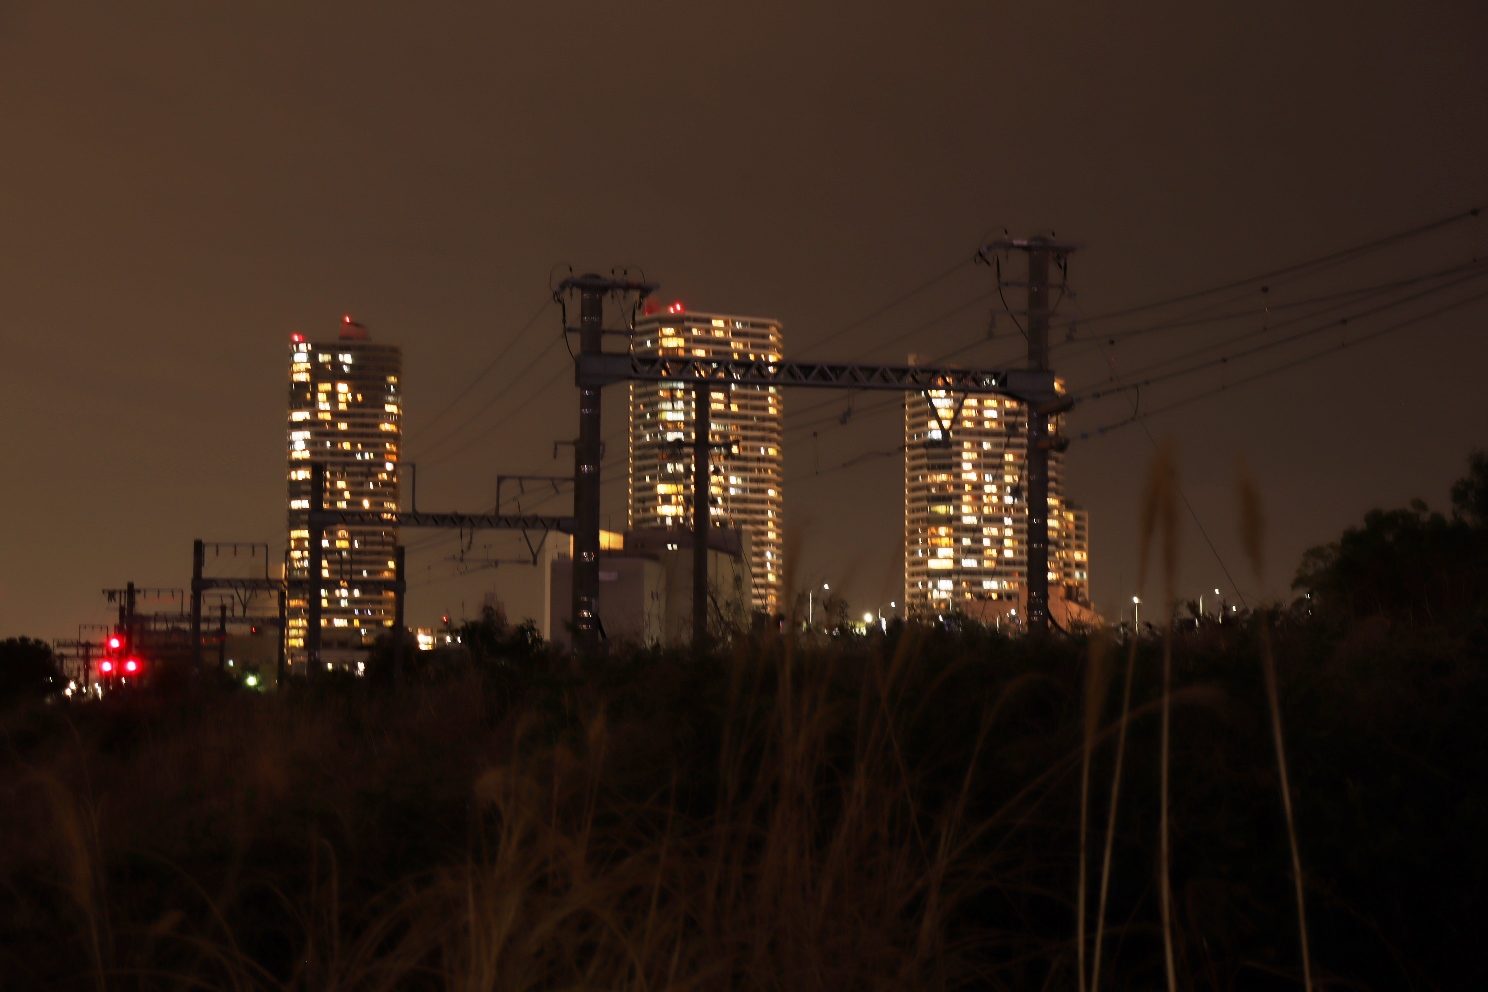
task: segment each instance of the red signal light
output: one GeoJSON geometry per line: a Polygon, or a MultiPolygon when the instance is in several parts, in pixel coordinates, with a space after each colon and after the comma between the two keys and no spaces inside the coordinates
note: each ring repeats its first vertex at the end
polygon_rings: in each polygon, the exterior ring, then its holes
{"type": "Polygon", "coordinates": [[[672,303],[667,309],[667,312],[674,314],[684,312],[684,305],[679,301],[672,303]]]}
{"type": "Polygon", "coordinates": [[[126,671],[132,673],[136,672],[139,666],[138,661],[132,658],[126,661],[124,666],[126,671]]]}
{"type": "Polygon", "coordinates": [[[105,674],[111,673],[113,669],[113,662],[105,659],[100,665],[100,671],[105,674]]]}
{"type": "Polygon", "coordinates": [[[293,333],[291,336],[291,341],[295,343],[301,343],[305,341],[304,335],[297,333],[293,333]]]}
{"type": "Polygon", "coordinates": [[[122,643],[121,639],[115,635],[108,638],[107,644],[108,650],[117,650],[121,647],[122,643]]]}

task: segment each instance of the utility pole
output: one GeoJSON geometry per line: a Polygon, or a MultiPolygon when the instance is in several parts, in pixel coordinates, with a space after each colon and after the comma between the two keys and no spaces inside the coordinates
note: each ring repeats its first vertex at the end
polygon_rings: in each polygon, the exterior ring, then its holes
{"type": "Polygon", "coordinates": [[[406,557],[405,546],[400,543],[394,547],[394,583],[395,611],[393,633],[394,684],[396,688],[402,689],[404,678],[404,656],[406,636],[405,619],[405,594],[406,588],[405,565],[406,557]]]}
{"type": "Polygon", "coordinates": [[[310,492],[307,522],[309,541],[309,565],[306,586],[307,607],[306,652],[308,675],[312,678],[319,674],[322,636],[322,587],[324,524],[320,522],[318,515],[325,507],[326,470],[323,462],[316,461],[310,464],[310,492]]]}
{"type": "Polygon", "coordinates": [[[219,604],[218,653],[218,662],[219,672],[225,672],[226,664],[227,629],[227,604],[224,602],[219,604]]]}
{"type": "Polygon", "coordinates": [[[285,681],[287,629],[287,592],[286,585],[281,585],[277,591],[278,603],[278,638],[276,662],[276,687],[282,687],[285,681]]]}
{"type": "Polygon", "coordinates": [[[193,543],[193,555],[191,591],[191,619],[190,624],[192,674],[193,678],[199,679],[201,673],[202,653],[202,583],[204,568],[204,540],[196,539],[193,543]]]}
{"type": "Polygon", "coordinates": [[[694,384],[693,517],[693,577],[692,628],[694,648],[700,652],[707,647],[707,617],[709,536],[711,524],[711,490],[709,470],[709,460],[711,425],[711,389],[707,380],[699,380],[694,384]]]}
{"type": "Polygon", "coordinates": [[[566,293],[578,289],[580,297],[579,353],[575,356],[575,380],[580,392],[580,430],[575,449],[572,584],[571,615],[575,630],[575,649],[589,652],[597,646],[600,632],[598,615],[602,438],[601,400],[602,386],[615,379],[614,373],[596,375],[590,366],[616,362],[628,369],[630,353],[606,355],[603,350],[603,300],[606,293],[637,293],[637,302],[658,288],[655,284],[607,278],[592,273],[563,280],[555,290],[555,300],[562,303],[566,293]]]}
{"type": "MultiPolygon", "coordinates": [[[[1028,480],[1026,608],[1028,628],[1035,636],[1047,633],[1049,616],[1048,593],[1048,483],[1049,479],[1048,416],[1034,404],[1028,406],[1028,480]]],[[[1048,371],[1048,281],[1049,249],[1041,245],[1028,247],[1027,321],[1028,369],[1035,371],[1048,371]]]]}
{"type": "MultiPolygon", "coordinates": [[[[1026,459],[1028,484],[1026,524],[1026,618],[1028,631],[1036,636],[1047,633],[1049,625],[1048,582],[1048,513],[1049,451],[1057,445],[1050,433],[1049,417],[1068,408],[1069,402],[1056,395],[1053,401],[1027,401],[1028,430],[1026,459]]],[[[1015,249],[1025,252],[1028,263],[1026,329],[1028,370],[1033,373],[1049,374],[1049,267],[1051,259],[1062,259],[1082,245],[1058,242],[1050,238],[1038,236],[1025,239],[1001,239],[984,247],[980,253],[984,260],[997,251],[1015,249]]]]}
{"type": "Polygon", "coordinates": [[[137,610],[137,593],[135,583],[131,581],[127,583],[126,589],[125,614],[122,620],[125,633],[125,642],[127,651],[132,654],[138,651],[135,632],[136,623],[135,618],[137,610]]]}
{"type": "MultiPolygon", "coordinates": [[[[572,619],[575,627],[576,645],[580,650],[592,651],[598,643],[598,617],[601,436],[601,387],[580,384],[580,414],[579,437],[575,445],[574,504],[575,525],[573,562],[572,619]]],[[[580,335],[580,355],[598,355],[602,352],[603,288],[598,275],[587,275],[584,279],[593,281],[581,286],[580,335]]]]}

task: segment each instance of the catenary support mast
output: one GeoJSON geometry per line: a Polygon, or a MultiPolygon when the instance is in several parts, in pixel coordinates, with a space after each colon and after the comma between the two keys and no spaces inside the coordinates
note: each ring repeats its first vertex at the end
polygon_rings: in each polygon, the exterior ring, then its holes
{"type": "MultiPolygon", "coordinates": [[[[1036,634],[1046,633],[1049,621],[1048,556],[1049,416],[1035,405],[1030,405],[1028,412],[1028,438],[1027,457],[1028,473],[1027,514],[1026,611],[1029,631],[1036,634]]],[[[1050,252],[1045,246],[1030,246],[1028,250],[1027,321],[1028,368],[1037,371],[1048,371],[1048,272],[1050,252]]]]}
{"type": "MultiPolygon", "coordinates": [[[[1049,453],[1056,443],[1050,432],[1050,416],[1068,407],[1068,400],[1061,397],[1053,402],[1028,400],[1027,476],[1028,480],[1026,541],[1025,612],[1029,632],[1036,634],[1046,633],[1049,626],[1048,575],[1048,515],[1049,453]]],[[[1051,261],[1058,260],[1061,264],[1066,255],[1079,248],[1079,244],[1058,242],[1050,238],[1039,236],[1025,239],[1001,239],[983,247],[979,255],[985,260],[998,251],[1017,250],[1026,253],[1028,268],[1026,325],[1028,370],[1034,374],[1049,375],[1049,268],[1051,261]]]]}
{"type": "MultiPolygon", "coordinates": [[[[603,304],[605,295],[635,295],[638,302],[657,287],[653,284],[588,274],[563,280],[555,289],[555,299],[561,303],[567,293],[577,290],[580,300],[579,350],[576,359],[576,383],[580,391],[580,430],[575,450],[572,585],[572,620],[575,630],[575,648],[586,652],[597,647],[600,631],[598,608],[599,585],[600,517],[602,443],[601,394],[603,383],[584,377],[585,360],[603,361],[603,304]]],[[[564,327],[564,334],[575,329],[564,327]]],[[[626,359],[628,355],[611,357],[626,359]]]]}
{"type": "MultiPolygon", "coordinates": [[[[579,436],[575,447],[574,500],[576,530],[574,535],[572,601],[571,613],[578,648],[591,650],[598,641],[599,541],[602,426],[600,388],[581,385],[579,436]]],[[[603,287],[597,274],[584,277],[592,281],[580,287],[580,353],[587,356],[602,352],[603,287]]]]}

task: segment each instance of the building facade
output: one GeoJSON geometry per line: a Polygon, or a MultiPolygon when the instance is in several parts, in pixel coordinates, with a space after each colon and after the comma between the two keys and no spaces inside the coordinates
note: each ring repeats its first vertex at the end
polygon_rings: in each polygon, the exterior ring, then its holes
{"type": "MultiPolygon", "coordinates": [[[[292,337],[288,421],[288,572],[291,583],[288,623],[288,651],[291,665],[304,665],[308,616],[309,531],[310,461],[320,461],[326,465],[325,497],[328,508],[398,511],[402,413],[401,348],[371,342],[365,329],[347,317],[335,342],[307,342],[300,334],[292,337]]],[[[330,666],[358,670],[375,638],[394,622],[394,600],[389,584],[394,576],[394,548],[398,542],[397,527],[337,527],[326,530],[319,590],[322,603],[322,659],[330,666]]]]}
{"type": "MultiPolygon", "coordinates": [[[[740,528],[747,532],[750,550],[751,602],[753,610],[774,613],[781,609],[783,573],[783,516],[782,397],[776,386],[714,385],[709,415],[711,487],[706,500],[713,526],[740,528]]],[[[694,391],[686,385],[666,382],[631,382],[629,397],[628,460],[629,529],[634,530],[692,527],[694,391]]],[[[780,322],[763,318],[687,311],[678,303],[638,319],[632,340],[635,353],[651,356],[675,355],[722,360],[779,360],[783,351],[780,322]]]]}
{"type": "MultiPolygon", "coordinates": [[[[1027,481],[1026,476],[1027,410],[1021,403],[996,395],[958,395],[943,391],[905,394],[905,602],[909,613],[979,612],[970,607],[987,602],[1021,604],[1026,596],[1027,481]]],[[[1073,602],[1088,603],[1088,518],[1084,511],[1067,503],[1064,497],[1063,453],[1055,450],[1049,456],[1049,582],[1073,602]]],[[[1051,420],[1050,430],[1056,438],[1060,429],[1059,417],[1051,420]]]]}

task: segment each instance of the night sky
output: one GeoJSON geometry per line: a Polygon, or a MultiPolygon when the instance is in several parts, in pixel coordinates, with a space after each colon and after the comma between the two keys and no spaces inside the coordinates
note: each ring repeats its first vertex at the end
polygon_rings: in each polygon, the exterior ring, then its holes
{"type": "MultiPolygon", "coordinates": [[[[421,508],[488,508],[498,473],[569,473],[551,444],[576,434],[576,400],[547,287],[554,270],[643,269],[669,302],[783,320],[787,355],[894,361],[955,351],[965,364],[1016,361],[1023,342],[996,298],[993,272],[967,263],[984,237],[1050,231],[1080,243],[1057,318],[1055,367],[1079,387],[1214,343],[1263,341],[1292,309],[1098,343],[1104,334],[1186,316],[1253,310],[1417,276],[1488,256],[1488,231],[1466,221],[1310,277],[1100,324],[1097,315],[1284,267],[1488,202],[1488,9],[1477,3],[1225,4],[883,4],[588,4],[10,3],[0,6],[0,410],[5,426],[0,535],[0,636],[62,637],[109,616],[101,588],[186,585],[192,538],[270,541],[277,562],[285,528],[285,417],[289,334],[331,337],[344,313],[405,350],[407,458],[421,463],[421,508]],[[454,411],[428,422],[496,356],[504,356],[454,411]],[[948,271],[897,308],[838,332],[948,271]]],[[[1247,597],[1284,594],[1300,553],[1377,507],[1420,496],[1440,507],[1473,446],[1488,444],[1483,301],[1363,343],[1338,330],[1143,390],[1142,409],[1212,392],[1208,398],[1071,446],[1067,491],[1090,509],[1095,602],[1112,616],[1137,590],[1137,507],[1155,442],[1174,441],[1184,491],[1219,555],[1185,518],[1180,591],[1232,591],[1220,558],[1247,597]],[[1238,545],[1234,477],[1238,457],[1251,465],[1269,518],[1266,582],[1253,582],[1238,545]],[[1350,346],[1247,385],[1238,379],[1332,344],[1350,346]]],[[[902,414],[875,397],[787,393],[786,508],[799,582],[834,582],[860,612],[901,598],[902,414]]],[[[510,565],[457,577],[454,536],[410,535],[410,623],[474,611],[493,588],[515,615],[541,615],[535,570],[510,565]]],[[[1069,420],[1074,435],[1131,415],[1127,395],[1080,406],[1069,420]]],[[[623,448],[624,391],[606,392],[610,463],[623,448]]],[[[1410,317],[1487,287],[1479,280],[1389,312],[1410,317]]],[[[482,536],[470,557],[513,557],[519,538],[482,536]]],[[[624,525],[624,471],[606,483],[608,521],[624,525]]]]}

